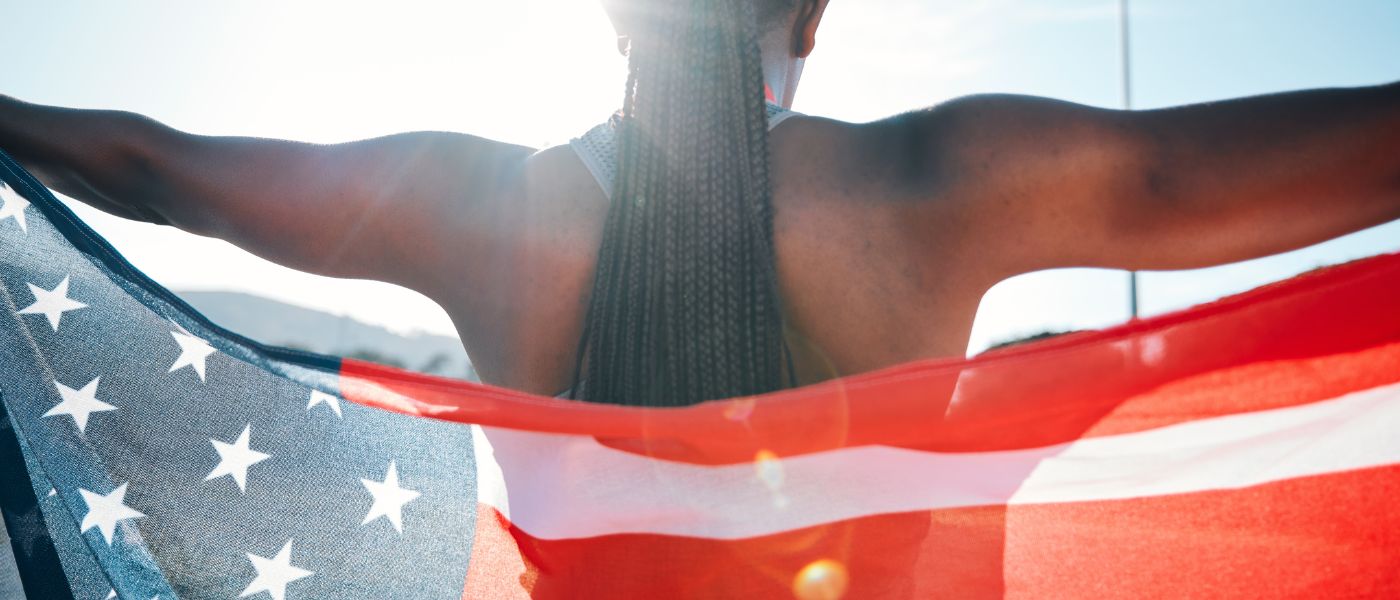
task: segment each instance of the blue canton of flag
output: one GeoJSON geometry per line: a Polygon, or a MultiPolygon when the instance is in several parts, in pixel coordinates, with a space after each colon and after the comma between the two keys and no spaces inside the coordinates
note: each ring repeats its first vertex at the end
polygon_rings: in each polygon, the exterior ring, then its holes
{"type": "Polygon", "coordinates": [[[0,507],[10,542],[0,547],[0,598],[148,599],[153,598],[459,598],[466,574],[477,502],[469,427],[395,414],[341,401],[337,391],[337,359],[265,347],[217,327],[129,265],[9,157],[0,152],[0,407],[0,507]]]}

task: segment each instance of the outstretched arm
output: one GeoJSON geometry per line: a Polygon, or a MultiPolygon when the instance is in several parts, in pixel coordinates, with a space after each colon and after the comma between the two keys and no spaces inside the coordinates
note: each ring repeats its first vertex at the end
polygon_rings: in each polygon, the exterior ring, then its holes
{"type": "Polygon", "coordinates": [[[383,279],[425,291],[434,288],[432,263],[460,246],[451,242],[471,220],[489,212],[521,182],[523,165],[531,149],[460,134],[433,132],[408,133],[342,144],[320,145],[268,139],[199,136],[180,132],[137,114],[112,111],[77,110],[29,104],[0,95],[0,145],[55,190],[119,216],[175,226],[194,233],[222,238],[275,262],[324,275],[383,279]]]}
{"type": "Polygon", "coordinates": [[[906,137],[903,145],[916,163],[906,188],[938,198],[939,212],[959,212],[959,221],[997,244],[987,244],[999,276],[1064,265],[1142,269],[1180,269],[1216,265],[1295,249],[1400,217],[1400,87],[1399,83],[1366,88],[1309,90],[1149,111],[1115,111],[1022,96],[975,96],[889,120],[883,127],[906,137]]]}

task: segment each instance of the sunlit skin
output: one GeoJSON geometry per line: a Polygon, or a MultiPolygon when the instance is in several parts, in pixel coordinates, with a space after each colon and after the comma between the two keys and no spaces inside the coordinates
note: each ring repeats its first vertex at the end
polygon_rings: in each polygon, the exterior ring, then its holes
{"type": "MultiPolygon", "coordinates": [[[[800,382],[807,383],[924,358],[963,355],[979,300],[994,283],[1017,274],[1054,267],[1087,266],[1131,269],[1179,269],[1209,266],[1287,251],[1400,217],[1400,83],[1364,88],[1303,91],[1153,111],[1123,112],[1028,96],[977,95],[862,125],[812,116],[788,119],[771,136],[778,273],[800,382]]],[[[416,289],[445,307],[485,382],[551,395],[569,386],[608,200],[568,146],[534,150],[457,133],[417,132],[336,145],[186,134],[130,113],[39,106],[0,96],[0,144],[54,189],[109,212],[221,238],[278,263],[319,274],[382,280],[416,289]]],[[[827,0],[801,0],[761,38],[766,82],[780,104],[792,105],[804,61],[814,50],[827,0]]],[[[620,36],[630,34],[616,2],[607,2],[620,36]]]]}

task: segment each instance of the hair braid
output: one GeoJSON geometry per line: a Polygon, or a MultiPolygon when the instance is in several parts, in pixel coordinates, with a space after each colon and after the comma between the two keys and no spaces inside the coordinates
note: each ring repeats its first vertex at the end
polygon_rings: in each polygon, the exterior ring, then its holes
{"type": "Polygon", "coordinates": [[[633,36],[619,137],[617,184],[606,223],[580,349],[574,392],[584,400],[651,406],[684,405],[710,399],[756,394],[782,388],[790,379],[774,264],[772,202],[768,170],[768,134],[754,1],[765,3],[764,17],[790,0],[649,0],[640,30],[633,36]]]}

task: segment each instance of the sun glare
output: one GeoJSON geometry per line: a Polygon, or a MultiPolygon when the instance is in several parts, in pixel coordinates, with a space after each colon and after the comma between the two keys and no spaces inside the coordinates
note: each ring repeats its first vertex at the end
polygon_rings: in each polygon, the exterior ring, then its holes
{"type": "MultiPolygon", "coordinates": [[[[3,93],[44,104],[127,110],[200,134],[258,136],[328,143],[417,130],[455,131],[535,147],[563,144],[608,117],[621,103],[627,61],[616,52],[613,30],[598,0],[407,0],[391,3],[349,4],[324,0],[211,3],[153,0],[137,3],[70,2],[12,2],[5,18],[48,26],[9,31],[0,48],[24,59],[7,68],[3,93]]],[[[1100,106],[1120,105],[1116,2],[1097,0],[956,2],[952,0],[842,0],[831,2],[794,106],[798,111],[849,121],[866,121],[982,91],[1027,93],[1100,106]]],[[[1300,5],[1275,12],[1260,0],[1230,3],[1134,2],[1136,97],[1143,108],[1298,88],[1356,85],[1394,80],[1395,38],[1383,24],[1394,22],[1392,3],[1373,2],[1368,10],[1338,11],[1300,5]]],[[[113,218],[83,206],[74,208],[138,267],[174,290],[241,290],[394,328],[454,332],[446,313],[418,294],[385,284],[314,277],[276,266],[215,240],[113,218]]],[[[988,294],[973,330],[972,349],[1019,334],[1107,325],[1125,316],[1124,274],[1078,270],[1036,274],[1003,282],[988,294]]],[[[1150,313],[1183,306],[1331,262],[1396,248],[1394,225],[1328,244],[1332,248],[1207,272],[1144,275],[1143,301],[1150,313]]]]}

